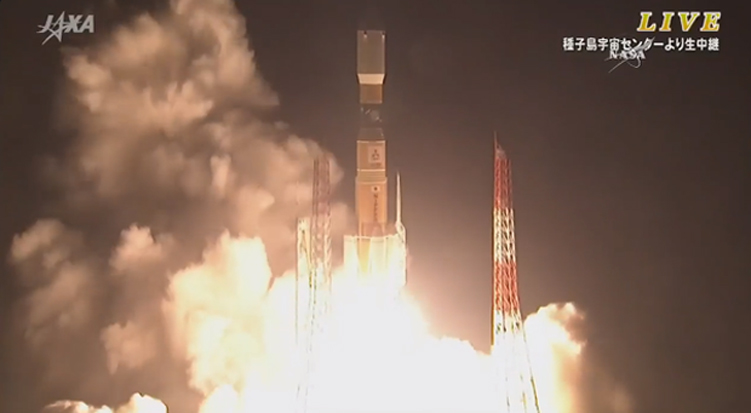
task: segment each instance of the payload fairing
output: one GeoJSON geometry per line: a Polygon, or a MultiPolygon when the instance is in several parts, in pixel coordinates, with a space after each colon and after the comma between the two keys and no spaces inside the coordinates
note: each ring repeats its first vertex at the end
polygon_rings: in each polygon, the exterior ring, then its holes
{"type": "Polygon", "coordinates": [[[357,234],[344,237],[344,252],[345,266],[350,274],[356,274],[389,291],[398,292],[406,284],[406,232],[401,220],[401,190],[399,177],[397,174],[396,197],[396,218],[393,222],[388,219],[388,178],[387,173],[386,142],[382,127],[381,109],[385,76],[385,30],[376,30],[371,21],[357,31],[357,64],[360,98],[360,129],[358,137],[356,154],[357,168],[355,195],[357,222],[357,234]]]}

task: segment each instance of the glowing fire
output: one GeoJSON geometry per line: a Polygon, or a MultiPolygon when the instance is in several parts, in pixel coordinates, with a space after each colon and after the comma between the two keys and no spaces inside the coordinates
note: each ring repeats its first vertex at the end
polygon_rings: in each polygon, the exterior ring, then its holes
{"type": "MultiPolygon", "coordinates": [[[[432,337],[427,331],[427,324],[414,301],[405,294],[395,298],[378,292],[370,282],[338,272],[335,276],[336,287],[331,307],[332,314],[320,343],[308,409],[315,412],[500,412],[498,395],[490,356],[478,353],[467,343],[456,339],[432,337]]],[[[265,314],[272,320],[265,332],[267,350],[274,349],[273,353],[267,353],[262,365],[246,366],[244,378],[227,384],[236,387],[219,387],[208,393],[208,399],[201,409],[201,413],[236,412],[292,412],[295,398],[294,390],[301,371],[299,353],[295,351],[293,331],[294,283],[288,275],[274,283],[266,300],[265,314]]],[[[531,345],[540,388],[541,408],[545,412],[569,412],[571,394],[557,363],[562,357],[577,357],[582,345],[572,340],[563,326],[552,318],[558,313],[576,316],[574,306],[545,308],[529,320],[531,345]]],[[[224,333],[209,329],[197,341],[215,343],[215,349],[227,338],[224,333]]],[[[251,243],[246,247],[257,251],[237,251],[233,254],[262,258],[260,243],[251,243]]],[[[264,274],[265,261],[259,260],[256,272],[247,267],[237,274],[264,274]]],[[[243,348],[224,349],[224,351],[240,351],[235,355],[226,355],[233,360],[242,359],[243,348]]]]}
{"type": "MultiPolygon", "coordinates": [[[[262,243],[256,239],[235,239],[226,235],[205,254],[201,264],[179,272],[172,277],[170,297],[164,304],[164,315],[173,327],[172,341],[191,363],[192,385],[204,393],[205,399],[200,408],[200,413],[293,412],[296,386],[301,374],[301,356],[295,344],[294,321],[294,277],[290,274],[275,280],[267,291],[271,275],[262,243]]],[[[497,412],[499,403],[490,356],[476,352],[467,342],[454,339],[431,337],[415,302],[405,294],[395,298],[375,293],[369,284],[338,272],[336,292],[332,299],[332,313],[320,346],[308,410],[315,412],[497,412]]],[[[571,304],[561,307],[550,306],[542,309],[528,320],[529,337],[543,412],[571,412],[573,391],[567,387],[565,372],[560,371],[561,361],[577,358],[581,348],[568,334],[563,323],[554,318],[577,316],[571,304]]],[[[164,406],[153,400],[136,396],[124,412],[161,412],[164,406]]]]}

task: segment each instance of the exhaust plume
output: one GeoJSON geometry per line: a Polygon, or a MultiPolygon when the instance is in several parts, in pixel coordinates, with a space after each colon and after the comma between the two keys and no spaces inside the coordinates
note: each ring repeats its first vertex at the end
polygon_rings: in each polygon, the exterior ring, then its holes
{"type": "MultiPolygon", "coordinates": [[[[57,215],[41,220],[14,239],[9,258],[26,293],[19,305],[24,335],[31,353],[46,365],[43,386],[61,388],[74,399],[122,405],[118,408],[94,407],[77,401],[58,401],[47,406],[43,412],[158,413],[169,411],[211,413],[290,411],[299,370],[293,327],[295,219],[310,211],[313,158],[324,152],[315,142],[292,135],[284,125],[267,121],[263,116],[278,105],[278,98],[258,73],[245,31],[245,22],[230,0],[172,0],[168,9],[157,15],[143,14],[101,38],[92,46],[65,52],[67,109],[62,114],[77,136],[66,156],[49,164],[47,173],[66,195],[57,215]]],[[[490,358],[462,340],[431,337],[417,305],[406,295],[388,303],[372,295],[368,287],[349,280],[336,289],[331,325],[319,358],[324,370],[316,397],[327,413],[432,411],[494,412],[497,404],[490,358]]],[[[571,325],[584,317],[572,304],[546,306],[526,320],[543,413],[582,413],[581,375],[585,343],[569,334],[571,325]]],[[[341,203],[333,205],[333,238],[339,240],[351,221],[348,208],[341,203]]],[[[610,412],[630,412],[630,398],[622,391],[605,396],[613,401],[610,412]]],[[[332,164],[332,184],[341,181],[342,169],[332,164]]]]}

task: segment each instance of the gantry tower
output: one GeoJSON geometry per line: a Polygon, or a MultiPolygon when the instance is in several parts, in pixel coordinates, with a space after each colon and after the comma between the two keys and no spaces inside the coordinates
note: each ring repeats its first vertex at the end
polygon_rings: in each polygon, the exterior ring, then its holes
{"type": "Polygon", "coordinates": [[[520,305],[518,290],[514,227],[514,216],[512,200],[510,162],[495,138],[494,143],[494,196],[493,219],[493,284],[494,288],[492,320],[493,324],[492,351],[498,370],[498,383],[502,397],[501,404],[503,413],[539,413],[539,404],[529,356],[520,305]]]}
{"type": "Polygon", "coordinates": [[[298,344],[303,350],[304,369],[297,390],[297,402],[298,413],[309,412],[309,394],[315,389],[319,343],[323,332],[331,291],[331,244],[330,225],[331,221],[330,204],[330,163],[327,156],[323,155],[314,160],[312,211],[310,223],[304,220],[298,222],[297,242],[298,250],[297,274],[296,321],[298,344]],[[307,276],[307,285],[301,290],[300,278],[307,276]]]}

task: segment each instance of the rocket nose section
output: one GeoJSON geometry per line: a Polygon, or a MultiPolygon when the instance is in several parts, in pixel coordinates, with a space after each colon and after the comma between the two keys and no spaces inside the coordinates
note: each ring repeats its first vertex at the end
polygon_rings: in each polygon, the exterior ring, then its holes
{"type": "Polygon", "coordinates": [[[383,27],[382,21],[377,9],[373,4],[369,4],[364,10],[360,18],[358,26],[358,30],[384,30],[384,25],[383,27]]]}

